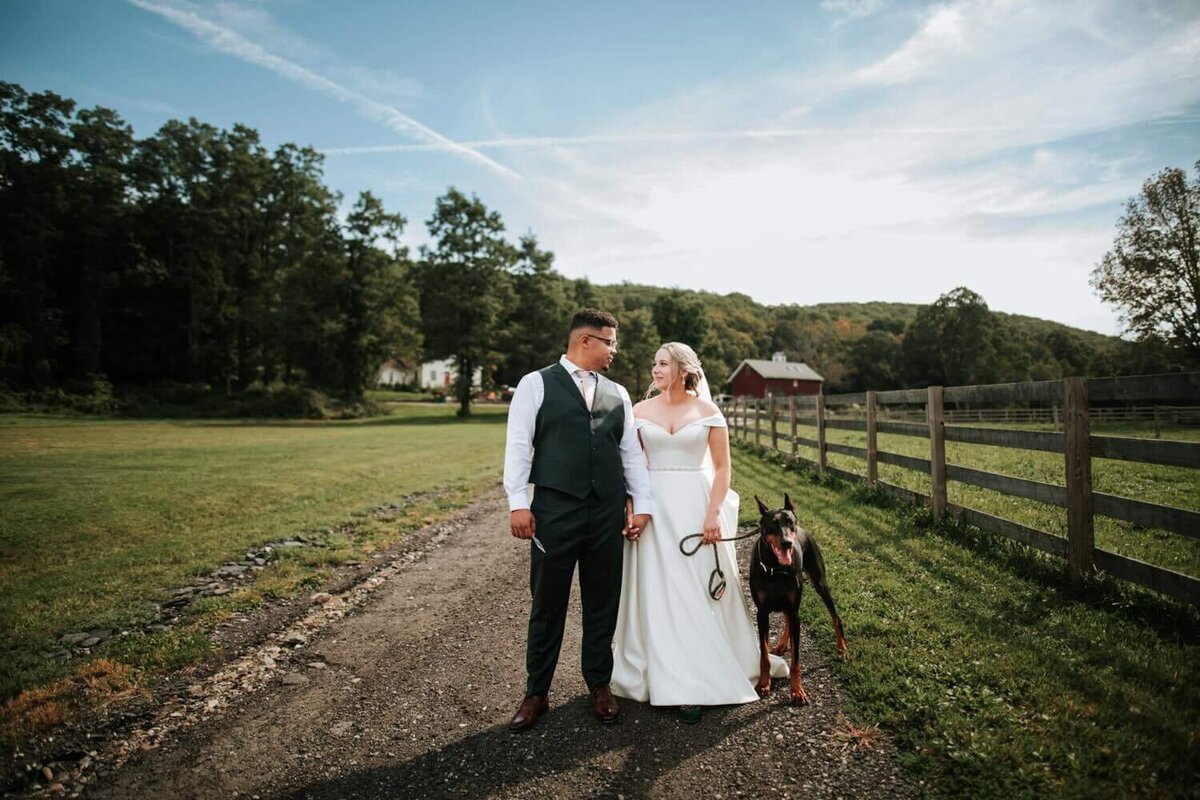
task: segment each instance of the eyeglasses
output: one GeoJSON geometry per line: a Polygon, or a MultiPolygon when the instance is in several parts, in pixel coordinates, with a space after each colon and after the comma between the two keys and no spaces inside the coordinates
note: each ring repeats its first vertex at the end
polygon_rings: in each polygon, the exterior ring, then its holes
{"type": "Polygon", "coordinates": [[[616,351],[618,347],[616,338],[611,339],[592,334],[585,334],[588,338],[596,339],[606,344],[612,350],[616,351]]]}

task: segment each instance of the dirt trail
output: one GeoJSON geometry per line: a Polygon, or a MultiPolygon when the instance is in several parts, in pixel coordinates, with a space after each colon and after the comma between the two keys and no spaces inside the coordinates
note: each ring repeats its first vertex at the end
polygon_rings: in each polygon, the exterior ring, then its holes
{"type": "MultiPolygon", "coordinates": [[[[707,711],[701,723],[690,727],[676,721],[674,710],[623,701],[620,723],[603,727],[592,716],[579,670],[580,640],[578,597],[573,605],[548,715],[532,730],[514,735],[505,727],[523,691],[524,632],[528,603],[527,550],[509,536],[503,496],[497,489],[426,538],[423,548],[376,574],[377,584],[363,603],[331,618],[302,648],[288,652],[263,685],[193,727],[169,733],[152,749],[137,752],[124,767],[89,782],[82,796],[199,798],[560,797],[894,797],[914,794],[886,743],[855,752],[845,745],[841,690],[806,630],[800,645],[811,706],[791,708],[781,681],[768,701],[707,711]]],[[[260,659],[275,640],[241,655],[260,659]]]]}

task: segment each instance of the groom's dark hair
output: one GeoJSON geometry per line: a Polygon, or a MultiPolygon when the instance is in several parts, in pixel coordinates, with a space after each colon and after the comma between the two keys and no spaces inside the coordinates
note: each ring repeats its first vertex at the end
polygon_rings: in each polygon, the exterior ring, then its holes
{"type": "Polygon", "coordinates": [[[568,333],[569,335],[576,330],[583,328],[600,329],[606,327],[618,328],[618,323],[614,316],[606,311],[590,308],[585,308],[578,311],[573,315],[568,333]]]}

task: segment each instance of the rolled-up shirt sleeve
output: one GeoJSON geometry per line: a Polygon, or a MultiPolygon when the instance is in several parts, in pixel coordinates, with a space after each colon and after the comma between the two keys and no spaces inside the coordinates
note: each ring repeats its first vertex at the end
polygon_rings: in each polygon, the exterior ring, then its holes
{"type": "Polygon", "coordinates": [[[533,454],[533,438],[537,415],[544,397],[544,387],[540,373],[533,372],[524,376],[518,384],[509,407],[506,438],[504,469],[504,485],[511,511],[529,508],[528,486],[533,454]]]}
{"type": "Polygon", "coordinates": [[[634,515],[642,514],[653,515],[653,506],[650,488],[650,481],[643,452],[637,435],[631,400],[625,388],[618,385],[624,406],[625,423],[620,445],[620,450],[627,494],[631,495],[634,515]]]}

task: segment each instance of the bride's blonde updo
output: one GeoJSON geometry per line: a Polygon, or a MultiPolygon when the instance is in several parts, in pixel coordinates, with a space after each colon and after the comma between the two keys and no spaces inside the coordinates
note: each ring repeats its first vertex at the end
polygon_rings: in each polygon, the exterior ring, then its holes
{"type": "MultiPolygon", "coordinates": [[[[685,391],[695,393],[704,375],[700,359],[692,347],[680,342],[667,342],[660,346],[659,350],[666,350],[673,369],[672,378],[672,383],[681,372],[684,376],[684,385],[685,391]]],[[[646,393],[645,398],[653,396],[657,391],[652,381],[646,393]]]]}

